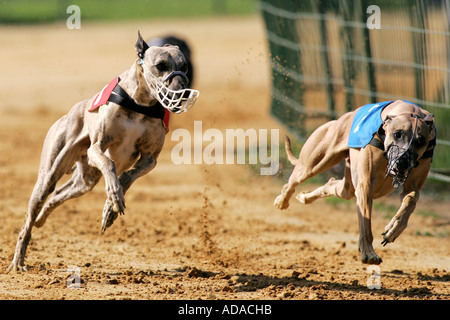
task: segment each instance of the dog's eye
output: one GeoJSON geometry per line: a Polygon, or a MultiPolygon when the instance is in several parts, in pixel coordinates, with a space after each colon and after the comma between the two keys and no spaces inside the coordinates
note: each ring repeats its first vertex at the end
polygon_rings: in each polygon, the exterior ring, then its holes
{"type": "Polygon", "coordinates": [[[168,63],[163,62],[159,62],[161,63],[156,64],[156,69],[157,67],[158,71],[162,72],[170,70],[169,69],[169,68],[167,64],[168,63]]]}
{"type": "Polygon", "coordinates": [[[403,131],[402,130],[399,130],[395,131],[393,135],[394,137],[394,139],[398,140],[402,138],[403,134],[403,131]]]}

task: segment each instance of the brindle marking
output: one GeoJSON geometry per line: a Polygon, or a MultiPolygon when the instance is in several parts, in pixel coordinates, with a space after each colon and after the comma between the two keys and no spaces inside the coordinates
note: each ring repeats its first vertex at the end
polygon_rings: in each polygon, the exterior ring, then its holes
{"type": "MultiPolygon", "coordinates": [[[[103,211],[103,230],[110,226],[119,213],[123,213],[125,209],[124,195],[134,181],[152,170],[156,165],[167,132],[162,120],[130,111],[110,101],[93,112],[87,112],[95,97],[74,104],[70,111],[56,122],[50,129],[45,139],[42,152],[38,177],[29,202],[26,221],[19,235],[14,256],[8,270],[26,270],[24,263],[26,250],[30,240],[33,226],[41,227],[54,209],[66,201],[80,196],[88,192],[104,177],[107,197],[103,211]],[[57,183],[65,173],[72,173],[71,179],[61,186],[56,188],[57,183]]],[[[160,81],[173,71],[179,71],[185,68],[187,62],[177,46],[148,47],[139,32],[136,47],[139,57],[127,70],[120,74],[120,85],[137,104],[151,108],[157,101],[153,91],[147,84],[154,80],[146,79],[142,68],[147,68],[160,81]],[[161,62],[166,66],[163,70],[157,67],[161,62]]],[[[188,87],[183,76],[174,76],[168,87],[173,90],[179,90],[188,87]]]]}

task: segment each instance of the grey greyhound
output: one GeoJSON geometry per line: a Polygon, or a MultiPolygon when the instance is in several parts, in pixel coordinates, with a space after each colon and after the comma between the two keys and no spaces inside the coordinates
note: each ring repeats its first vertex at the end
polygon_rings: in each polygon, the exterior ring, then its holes
{"type": "Polygon", "coordinates": [[[102,231],[111,226],[119,213],[123,214],[125,207],[124,195],[135,180],[153,170],[162,149],[168,128],[168,113],[178,113],[186,111],[194,105],[199,95],[199,91],[188,88],[187,61],[177,46],[149,47],[138,30],[138,39],[135,47],[139,58],[134,61],[130,68],[122,73],[94,97],[75,104],[68,113],[55,122],[48,132],[43,146],[38,177],[29,202],[26,221],[19,235],[13,260],[7,270],[26,271],[24,261],[33,226],[42,227],[51,212],[64,202],[87,193],[104,177],[107,198],[104,206],[102,218],[102,231]],[[55,186],[65,173],[72,174],[71,178],[60,187],[55,186]]]}

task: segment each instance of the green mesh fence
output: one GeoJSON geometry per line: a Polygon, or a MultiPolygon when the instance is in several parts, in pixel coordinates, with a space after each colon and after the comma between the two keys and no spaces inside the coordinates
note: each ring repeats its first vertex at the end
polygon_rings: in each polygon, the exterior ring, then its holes
{"type": "Polygon", "coordinates": [[[266,25],[267,37],[271,55],[272,83],[272,100],[271,113],[302,140],[321,124],[368,103],[400,99],[414,102],[434,114],[438,133],[438,139],[430,176],[450,183],[450,0],[397,0],[391,1],[337,0],[260,0],[260,9],[266,25]]]}

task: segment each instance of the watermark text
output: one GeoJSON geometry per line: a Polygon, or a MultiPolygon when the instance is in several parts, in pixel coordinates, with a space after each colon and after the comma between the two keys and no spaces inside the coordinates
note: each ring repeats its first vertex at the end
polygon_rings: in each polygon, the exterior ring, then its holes
{"type": "Polygon", "coordinates": [[[67,7],[66,13],[71,14],[66,21],[66,25],[69,30],[80,29],[81,29],[81,11],[79,6],[75,5],[71,5],[67,7]]]}
{"type": "Polygon", "coordinates": [[[381,29],[381,11],[379,6],[375,5],[370,5],[369,7],[368,5],[366,12],[367,14],[371,14],[368,18],[366,22],[367,28],[370,29],[381,29]]]}
{"type": "Polygon", "coordinates": [[[179,141],[172,150],[171,155],[172,163],[177,164],[259,164],[266,166],[260,168],[260,175],[275,175],[279,169],[279,134],[278,129],[270,129],[270,144],[268,129],[248,129],[244,131],[243,129],[226,129],[225,133],[219,129],[211,128],[204,131],[202,121],[194,121],[193,135],[189,130],[183,128],[179,128],[173,131],[171,135],[171,141],[179,141]],[[268,151],[270,148],[270,156],[268,151]]]}
{"type": "Polygon", "coordinates": [[[376,265],[371,265],[367,267],[367,273],[369,273],[370,274],[367,280],[366,285],[367,283],[367,288],[371,290],[376,289],[381,289],[381,274],[380,267],[376,265]]]}

